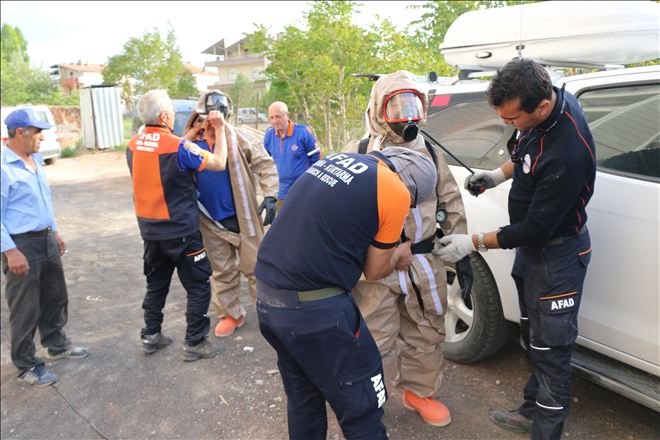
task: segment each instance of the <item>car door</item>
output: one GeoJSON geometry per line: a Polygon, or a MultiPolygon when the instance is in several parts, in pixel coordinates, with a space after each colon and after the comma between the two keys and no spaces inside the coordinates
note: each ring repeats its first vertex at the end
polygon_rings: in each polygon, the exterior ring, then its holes
{"type": "Polygon", "coordinates": [[[660,291],[658,271],[660,264],[659,258],[660,228],[660,73],[657,68],[653,71],[629,70],[593,78],[566,78],[567,89],[577,97],[583,108],[596,144],[597,174],[594,195],[587,209],[593,252],[586,279],[579,320],[580,336],[577,343],[646,371],[657,374],[658,366],[660,291]]]}

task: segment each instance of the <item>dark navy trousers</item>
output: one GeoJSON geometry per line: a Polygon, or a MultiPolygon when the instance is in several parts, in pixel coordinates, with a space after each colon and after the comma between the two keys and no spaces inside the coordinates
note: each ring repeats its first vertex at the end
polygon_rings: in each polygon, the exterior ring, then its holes
{"type": "Polygon", "coordinates": [[[558,244],[541,248],[521,247],[517,249],[512,274],[517,287],[521,314],[521,330],[533,372],[524,390],[524,402],[517,410],[523,415],[533,420],[532,439],[560,439],[565,419],[569,412],[571,399],[571,368],[570,363],[573,346],[578,333],[577,319],[584,281],[591,254],[589,232],[558,244]]]}
{"type": "Polygon", "coordinates": [[[160,332],[164,316],[162,311],[165,305],[174,269],[177,269],[178,276],[187,293],[186,320],[187,324],[185,342],[189,345],[194,346],[201,342],[208,334],[210,327],[210,321],[207,315],[211,297],[211,292],[209,278],[211,274],[211,269],[202,240],[201,233],[198,231],[190,236],[181,238],[166,240],[144,240],[144,272],[147,282],[147,290],[142,307],[144,311],[145,326],[141,331],[142,337],[160,332]]]}
{"type": "Polygon", "coordinates": [[[299,301],[296,292],[274,290],[257,279],[257,309],[261,333],[277,352],[278,364],[287,398],[289,438],[299,440],[326,440],[327,428],[326,400],[334,411],[346,440],[361,439],[367,440],[387,439],[386,429],[381,420],[383,413],[382,406],[387,398],[380,354],[353,299],[348,293],[313,301],[299,301]]]}

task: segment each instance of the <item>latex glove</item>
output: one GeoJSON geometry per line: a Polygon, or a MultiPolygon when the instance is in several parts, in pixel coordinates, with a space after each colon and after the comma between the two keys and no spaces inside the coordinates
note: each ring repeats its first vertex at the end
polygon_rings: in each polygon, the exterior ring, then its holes
{"type": "Polygon", "coordinates": [[[261,217],[262,212],[266,209],[266,214],[265,219],[263,225],[265,226],[271,224],[274,220],[277,211],[276,200],[273,196],[266,196],[263,200],[258,209],[258,213],[261,217]]]}
{"type": "Polygon", "coordinates": [[[456,264],[456,272],[458,281],[461,288],[461,296],[464,301],[467,301],[470,296],[474,278],[473,270],[471,264],[469,255],[460,260],[456,264]]]}
{"type": "Polygon", "coordinates": [[[487,189],[493,188],[500,184],[506,180],[504,173],[499,167],[490,171],[481,171],[467,176],[464,182],[464,188],[468,190],[472,195],[477,196],[482,193],[487,189]]]}
{"type": "Polygon", "coordinates": [[[473,243],[471,235],[463,234],[452,234],[440,238],[439,242],[443,247],[433,249],[433,254],[445,261],[453,263],[457,262],[476,250],[473,243]]]}

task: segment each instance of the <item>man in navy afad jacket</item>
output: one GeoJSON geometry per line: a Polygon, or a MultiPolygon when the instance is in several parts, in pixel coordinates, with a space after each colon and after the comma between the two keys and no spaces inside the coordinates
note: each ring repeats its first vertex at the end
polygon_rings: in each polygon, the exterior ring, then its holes
{"type": "Polygon", "coordinates": [[[570,404],[570,362],[573,345],[578,334],[577,319],[583,284],[591,254],[590,238],[586,225],[587,220],[586,207],[593,193],[596,168],[594,142],[580,105],[574,96],[553,86],[548,74],[542,66],[530,60],[516,58],[501,69],[491,83],[487,91],[490,104],[505,123],[514,125],[519,133],[509,140],[511,159],[499,168],[469,176],[465,183],[467,189],[476,195],[513,177],[508,204],[510,224],[492,232],[469,235],[449,235],[439,241],[445,246],[435,253],[446,261],[457,261],[474,250],[485,251],[490,248],[517,248],[512,273],[518,292],[521,315],[521,328],[533,372],[524,390],[524,402],[514,411],[493,411],[492,420],[502,428],[520,432],[532,432],[532,439],[559,439],[570,404]]]}

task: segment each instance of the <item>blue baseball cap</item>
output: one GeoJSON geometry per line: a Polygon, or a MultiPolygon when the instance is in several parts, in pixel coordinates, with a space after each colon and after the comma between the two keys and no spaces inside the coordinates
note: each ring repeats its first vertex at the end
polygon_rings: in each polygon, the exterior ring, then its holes
{"type": "Polygon", "coordinates": [[[21,108],[10,113],[4,121],[9,130],[31,126],[41,129],[49,129],[53,127],[50,123],[40,120],[32,109],[28,108],[21,108]]]}

